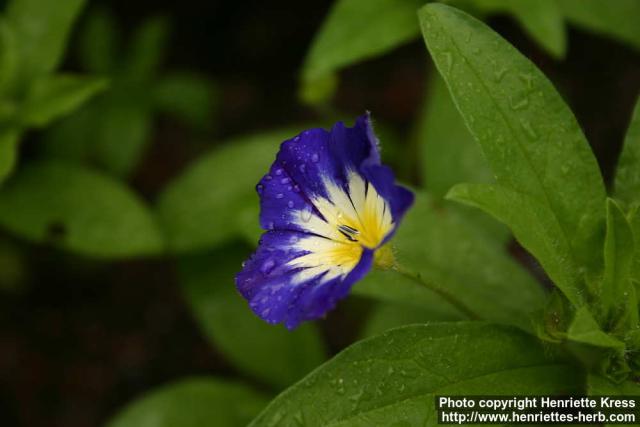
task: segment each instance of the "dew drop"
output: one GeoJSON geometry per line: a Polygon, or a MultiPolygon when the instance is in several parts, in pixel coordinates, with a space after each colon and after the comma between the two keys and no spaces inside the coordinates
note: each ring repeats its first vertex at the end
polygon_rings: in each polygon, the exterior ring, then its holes
{"type": "Polygon", "coordinates": [[[279,176],[282,175],[283,171],[281,168],[275,170],[275,175],[279,176]]]}
{"type": "Polygon", "coordinates": [[[274,222],[269,222],[268,224],[268,228],[269,230],[273,230],[275,225],[274,222]]]}
{"type": "Polygon", "coordinates": [[[270,308],[267,308],[265,309],[261,312],[261,314],[264,318],[265,317],[269,315],[271,310],[270,308]]]}
{"type": "Polygon", "coordinates": [[[286,177],[284,178],[282,178],[280,182],[281,184],[285,185],[289,183],[291,181],[290,178],[286,177]]]}
{"type": "Polygon", "coordinates": [[[297,193],[298,192],[300,192],[300,189],[298,185],[294,185],[293,187],[293,191],[297,193]]]}
{"type": "Polygon", "coordinates": [[[256,188],[258,193],[261,194],[263,193],[264,187],[262,184],[258,184],[256,188]]]}
{"type": "Polygon", "coordinates": [[[529,121],[523,119],[520,123],[523,129],[527,135],[531,140],[536,140],[538,137],[538,135],[534,129],[529,121]]]}
{"type": "Polygon", "coordinates": [[[279,193],[275,195],[276,199],[282,199],[284,196],[284,194],[280,193],[279,193]]]}
{"type": "Polygon", "coordinates": [[[268,181],[271,180],[272,180],[272,176],[271,175],[267,175],[263,178],[268,181]]]}
{"type": "Polygon", "coordinates": [[[448,75],[450,73],[453,65],[453,57],[451,53],[449,52],[444,52],[442,55],[445,67],[445,71],[448,75]]]}
{"type": "Polygon", "coordinates": [[[528,97],[526,97],[526,96],[521,99],[517,99],[518,98],[513,96],[509,97],[509,104],[512,110],[519,110],[523,109],[527,107],[529,103],[528,97]]]}
{"type": "Polygon", "coordinates": [[[312,211],[310,207],[309,206],[305,206],[305,208],[300,211],[300,217],[302,221],[306,223],[310,221],[312,216],[312,211]]]}
{"type": "Polygon", "coordinates": [[[302,163],[301,165],[300,163],[299,169],[301,173],[305,173],[306,169],[306,164],[302,163]]]}
{"type": "Polygon", "coordinates": [[[260,270],[263,274],[268,274],[275,266],[275,261],[274,261],[270,259],[266,261],[261,265],[260,270]]]}
{"type": "Polygon", "coordinates": [[[319,161],[319,155],[317,153],[313,153],[311,157],[311,161],[315,163],[319,161]]]}
{"type": "Polygon", "coordinates": [[[290,200],[290,201],[287,202],[287,206],[290,208],[293,208],[294,206],[294,202],[290,200]]]}

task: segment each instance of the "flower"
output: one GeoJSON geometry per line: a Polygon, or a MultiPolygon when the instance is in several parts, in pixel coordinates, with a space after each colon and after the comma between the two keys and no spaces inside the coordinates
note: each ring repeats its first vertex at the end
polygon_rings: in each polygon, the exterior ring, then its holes
{"type": "Polygon", "coordinates": [[[374,264],[374,255],[393,235],[401,218],[413,202],[413,194],[408,190],[395,184],[393,173],[388,167],[381,165],[377,139],[373,131],[369,113],[358,118],[354,127],[350,128],[338,121],[329,132],[320,128],[310,129],[283,143],[269,172],[258,182],[257,191],[261,200],[260,224],[266,231],[261,237],[258,248],[236,276],[236,284],[239,291],[249,302],[251,309],[260,317],[270,323],[283,323],[291,330],[303,321],[317,319],[335,307],[338,300],[346,297],[354,283],[364,277],[374,264]]]}

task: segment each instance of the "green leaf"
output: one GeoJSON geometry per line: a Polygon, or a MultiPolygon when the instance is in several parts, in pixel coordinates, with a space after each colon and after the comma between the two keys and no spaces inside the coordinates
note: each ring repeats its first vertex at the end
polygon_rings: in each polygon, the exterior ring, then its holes
{"type": "Polygon", "coordinates": [[[173,116],[196,128],[205,129],[209,128],[211,123],[218,96],[217,91],[213,83],[202,76],[188,72],[174,72],[162,77],[153,88],[153,93],[155,108],[162,112],[173,116]]]}
{"type": "MultiPolygon", "coordinates": [[[[542,307],[543,301],[543,292],[539,284],[507,254],[501,244],[481,233],[455,210],[435,206],[433,200],[424,195],[418,194],[414,205],[398,228],[396,236],[391,240],[397,261],[413,278],[415,287],[420,288],[423,281],[450,302],[451,298],[461,302],[479,318],[514,324],[526,329],[530,326],[529,313],[542,307]]],[[[402,290],[390,284],[387,293],[393,294],[402,290]]],[[[421,290],[427,298],[433,299],[433,291],[421,290]]]]}
{"type": "Polygon", "coordinates": [[[563,58],[566,52],[566,32],[563,14],[555,0],[470,0],[471,5],[485,13],[509,13],[520,23],[528,34],[549,53],[556,58],[563,58]]]}
{"type": "Polygon", "coordinates": [[[615,178],[615,197],[629,204],[636,203],[640,203],[640,97],[638,97],[626,135],[622,152],[619,158],[615,178]]]}
{"type": "Polygon", "coordinates": [[[608,199],[607,204],[607,230],[604,248],[604,273],[600,298],[600,302],[608,325],[614,326],[620,322],[625,325],[625,329],[638,326],[638,306],[635,294],[635,288],[631,280],[631,271],[635,247],[632,229],[623,212],[615,201],[608,199]]]}
{"type": "Polygon", "coordinates": [[[571,249],[562,234],[562,228],[547,206],[530,197],[499,185],[475,184],[459,184],[450,191],[446,198],[479,208],[490,214],[510,227],[515,237],[522,246],[535,256],[554,283],[574,305],[581,306],[584,302],[580,270],[574,263],[571,256],[571,249]]]}
{"type": "Polygon", "coordinates": [[[352,288],[352,293],[384,302],[386,306],[402,306],[408,309],[419,309],[436,320],[458,320],[465,319],[465,315],[458,310],[435,292],[418,283],[414,280],[393,270],[376,270],[369,273],[352,288]]]}
{"type": "MultiPolygon", "coordinates": [[[[247,222],[239,214],[249,208],[258,206],[258,197],[255,191],[255,186],[274,160],[280,143],[298,133],[296,129],[284,129],[243,137],[223,143],[221,148],[215,149],[201,157],[182,174],[167,186],[160,196],[157,207],[159,217],[167,235],[170,249],[175,252],[189,252],[216,246],[243,232],[241,228],[247,222]]],[[[259,222],[257,216],[253,220],[259,222]]]]}
{"type": "Polygon", "coordinates": [[[87,18],[79,38],[79,53],[80,61],[84,69],[91,72],[101,74],[113,73],[117,59],[117,53],[120,42],[120,38],[117,30],[118,26],[114,17],[110,11],[104,7],[96,7],[87,18]]]}
{"type": "Polygon", "coordinates": [[[93,151],[93,156],[98,164],[115,176],[124,178],[129,176],[140,162],[147,146],[152,128],[152,120],[151,113],[148,108],[140,103],[127,101],[123,92],[110,93],[108,98],[104,98],[92,117],[92,122],[96,125],[93,130],[89,129],[95,136],[93,151]]]}
{"type": "Polygon", "coordinates": [[[101,78],[86,77],[66,74],[59,74],[45,77],[37,80],[31,85],[25,102],[20,112],[21,116],[21,122],[26,126],[32,126],[41,127],[71,112],[106,87],[107,81],[101,78]]]}
{"type": "Polygon", "coordinates": [[[298,380],[325,360],[323,344],[314,324],[304,324],[294,331],[288,331],[284,327],[271,325],[258,318],[250,309],[247,302],[236,291],[234,277],[241,267],[241,263],[249,256],[249,251],[241,247],[228,246],[211,253],[183,259],[180,263],[180,275],[183,291],[201,327],[216,348],[226,356],[231,363],[241,371],[279,388],[283,388],[298,380]]]}
{"type": "Polygon", "coordinates": [[[597,322],[593,317],[588,308],[583,306],[576,313],[567,333],[567,337],[573,341],[598,347],[613,348],[619,349],[624,348],[624,343],[610,336],[603,332],[597,322]]]}
{"type": "Polygon", "coordinates": [[[640,49],[640,26],[637,24],[640,19],[640,2],[633,0],[617,0],[613,2],[604,2],[600,0],[557,0],[558,3],[565,17],[571,22],[588,30],[600,33],[604,35],[612,37],[629,44],[637,49],[640,49]]]}
{"type": "MultiPolygon", "coordinates": [[[[421,161],[421,173],[424,186],[429,192],[438,198],[442,198],[453,185],[464,182],[483,183],[493,183],[494,179],[481,150],[466,127],[462,118],[455,106],[444,82],[438,74],[434,73],[427,86],[427,99],[418,123],[417,136],[421,161]]],[[[485,214],[474,209],[460,207],[469,220],[476,223],[478,228],[485,231],[499,241],[506,242],[510,236],[508,229],[485,214]]]]}
{"type": "Polygon", "coordinates": [[[145,21],[136,32],[130,46],[123,72],[126,77],[134,81],[145,81],[153,77],[159,66],[163,60],[169,33],[169,23],[166,17],[160,16],[156,16],[145,21]]]}
{"type": "MultiPolygon", "coordinates": [[[[563,239],[559,246],[569,249],[569,259],[564,264],[572,266],[565,274],[573,275],[581,268],[597,268],[601,263],[597,249],[602,242],[597,241],[604,217],[605,190],[596,160],[573,115],[551,84],[534,65],[507,42],[481,22],[462,12],[444,5],[428,3],[419,13],[424,38],[438,69],[447,83],[455,103],[472,133],[481,146],[499,184],[524,196],[534,205],[539,205],[538,214],[548,216],[540,219],[547,223],[558,223],[560,235],[547,238],[563,239]]],[[[577,283],[582,277],[575,277],[577,283]]]]}
{"type": "Polygon", "coordinates": [[[5,94],[11,90],[11,86],[16,76],[19,58],[19,53],[17,44],[15,39],[15,35],[10,25],[4,18],[0,18],[0,93],[5,94]]]}
{"type": "Polygon", "coordinates": [[[10,0],[5,14],[14,31],[20,55],[20,76],[25,83],[35,77],[44,75],[54,70],[62,59],[69,34],[75,20],[85,4],[85,0],[59,0],[55,1],[41,0],[10,0]]]}
{"type": "Polygon", "coordinates": [[[172,384],[167,385],[146,394],[126,407],[107,423],[107,427],[200,427],[215,422],[215,426],[226,427],[244,427],[267,402],[264,396],[242,384],[213,378],[202,377],[183,380],[172,384]]]}
{"type": "Polygon", "coordinates": [[[57,162],[31,163],[0,189],[0,225],[11,232],[38,243],[50,243],[69,250],[93,257],[116,258],[158,254],[163,248],[162,237],[151,214],[140,199],[120,183],[98,173],[74,165],[57,162]]]}
{"type": "Polygon", "coordinates": [[[590,374],[587,378],[587,391],[589,396],[640,396],[640,384],[630,380],[620,383],[613,383],[608,379],[601,376],[590,374]]]}
{"type": "Polygon", "coordinates": [[[420,145],[422,179],[425,187],[430,193],[439,198],[443,197],[453,185],[466,182],[477,183],[494,183],[494,178],[481,150],[466,127],[462,118],[455,106],[441,76],[435,72],[430,79],[427,88],[427,97],[424,110],[420,117],[418,132],[418,138],[420,145]]]}
{"type": "MultiPolygon", "coordinates": [[[[416,16],[416,10],[425,1],[415,0],[338,0],[334,4],[320,29],[316,35],[304,63],[302,73],[302,84],[311,86],[342,68],[357,62],[386,52],[416,37],[419,33],[416,16]]],[[[313,89],[303,87],[302,92],[309,92],[313,89]]]]}
{"type": "Polygon", "coordinates": [[[17,148],[20,136],[20,133],[14,129],[8,129],[0,132],[0,186],[6,178],[12,173],[17,161],[17,148]]]}
{"type": "Polygon", "coordinates": [[[360,335],[363,338],[371,337],[382,333],[397,327],[414,324],[423,324],[432,321],[453,321],[461,319],[460,315],[456,312],[439,309],[435,303],[425,307],[419,307],[413,303],[412,305],[381,303],[375,305],[365,322],[364,329],[360,335]]]}
{"type": "MultiPolygon", "coordinates": [[[[615,383],[605,377],[593,374],[589,374],[587,377],[587,394],[590,396],[600,397],[601,396],[616,396],[635,397],[637,403],[637,397],[640,396],[640,384],[636,381],[630,379],[622,382],[615,383]]],[[[605,427],[622,425],[620,424],[612,424],[604,423],[605,427]]],[[[636,417],[638,408],[636,406],[636,417]]]]}
{"type": "Polygon", "coordinates": [[[403,327],[354,344],[276,398],[250,426],[282,425],[330,426],[413,425],[437,425],[437,416],[434,408],[436,395],[504,394],[508,395],[569,394],[578,390],[581,382],[580,375],[570,366],[549,358],[534,338],[510,328],[475,322],[471,323],[439,323],[403,327]]]}
{"type": "MultiPolygon", "coordinates": [[[[640,204],[632,209],[629,215],[629,222],[633,232],[635,242],[640,242],[640,204]]],[[[635,250],[633,267],[632,268],[632,277],[636,282],[640,282],[640,244],[637,244],[635,250]]]]}

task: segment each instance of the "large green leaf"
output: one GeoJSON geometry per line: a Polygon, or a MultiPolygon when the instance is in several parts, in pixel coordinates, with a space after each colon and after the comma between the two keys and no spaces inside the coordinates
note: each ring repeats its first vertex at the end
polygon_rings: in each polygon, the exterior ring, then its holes
{"type": "Polygon", "coordinates": [[[609,199],[607,203],[607,230],[604,249],[604,273],[599,301],[602,305],[604,318],[611,328],[622,327],[624,331],[630,327],[637,328],[638,320],[638,306],[634,286],[631,280],[631,275],[635,246],[632,228],[622,211],[615,201],[609,199]]]}
{"type": "Polygon", "coordinates": [[[18,235],[39,243],[49,243],[89,256],[114,258],[158,254],[163,248],[162,237],[152,215],[138,197],[120,183],[98,173],[75,165],[57,162],[31,163],[4,185],[0,193],[0,225],[18,235]]]}
{"type": "MultiPolygon", "coordinates": [[[[468,316],[514,324],[527,329],[530,325],[529,313],[542,307],[544,294],[538,283],[508,255],[499,243],[480,232],[455,210],[436,206],[433,200],[424,195],[418,194],[414,205],[398,228],[398,232],[391,242],[394,246],[396,259],[405,271],[403,275],[412,279],[416,292],[422,292],[424,300],[438,302],[443,298],[434,299],[434,291],[468,316]],[[420,289],[426,285],[429,289],[420,289]]],[[[404,292],[410,284],[405,280],[387,280],[386,292],[390,299],[399,299],[395,294],[404,292]]],[[[401,274],[397,272],[389,272],[387,278],[392,278],[391,274],[401,274]]],[[[383,292],[385,288],[378,287],[378,293],[383,292]]]]}
{"type": "Polygon", "coordinates": [[[477,184],[459,184],[452,189],[447,196],[450,199],[476,207],[492,215],[510,227],[514,235],[521,245],[537,258],[549,276],[570,301],[575,305],[579,306],[584,303],[584,298],[581,279],[581,273],[573,262],[569,245],[563,237],[561,226],[545,204],[538,203],[533,198],[499,185],[477,184]]]}
{"type": "Polygon", "coordinates": [[[85,0],[11,0],[7,6],[6,15],[14,31],[17,43],[20,47],[20,75],[24,82],[30,81],[32,77],[43,75],[55,69],[62,58],[70,30],[76,18],[85,4],[85,0]]]}
{"type": "Polygon", "coordinates": [[[581,381],[580,375],[569,366],[549,358],[534,338],[510,328],[474,322],[470,323],[445,323],[402,327],[373,338],[356,343],[276,398],[251,425],[256,426],[284,426],[303,425],[308,426],[437,425],[438,421],[434,407],[436,395],[506,394],[510,395],[569,394],[577,391],[581,381]]]}
{"type": "MultiPolygon", "coordinates": [[[[563,16],[556,0],[460,0],[461,5],[469,4],[473,8],[485,13],[509,13],[518,21],[532,38],[556,58],[564,57],[566,50],[566,31],[563,16]]],[[[453,1],[453,5],[457,5],[457,1],[453,1]]]]}
{"type": "Polygon", "coordinates": [[[183,259],[180,263],[180,274],[183,291],[201,327],[216,348],[222,352],[240,371],[251,375],[279,388],[283,388],[298,380],[324,361],[325,355],[322,342],[315,325],[309,324],[302,325],[294,331],[289,331],[281,326],[269,325],[252,313],[247,303],[235,289],[234,275],[240,270],[242,261],[250,255],[244,247],[231,247],[227,246],[211,253],[183,259]]]}
{"type": "Polygon", "coordinates": [[[640,96],[637,100],[626,135],[622,152],[619,158],[615,178],[615,196],[628,204],[636,203],[640,203],[640,96]]]}
{"type": "Polygon", "coordinates": [[[30,86],[28,93],[20,112],[22,125],[41,127],[58,118],[68,114],[97,93],[106,87],[106,79],[63,74],[47,76],[37,80],[30,86]]]}
{"type": "MultiPolygon", "coordinates": [[[[470,130],[481,146],[499,184],[524,196],[534,204],[539,204],[538,214],[550,216],[539,220],[559,225],[560,235],[548,236],[548,240],[561,239],[560,247],[569,249],[569,260],[561,262],[570,267],[566,273],[577,283],[582,279],[575,274],[585,268],[597,268],[602,262],[595,255],[600,242],[596,241],[604,218],[605,192],[597,163],[573,115],[551,84],[535,66],[508,43],[484,24],[459,10],[441,4],[428,4],[419,11],[422,30],[428,48],[470,130]]],[[[554,256],[568,256],[565,252],[554,256]]],[[[550,261],[540,260],[544,264],[550,261]]]]}
{"type": "Polygon", "coordinates": [[[202,377],[184,380],[164,386],[149,393],[130,404],[107,423],[107,427],[200,427],[208,425],[214,425],[218,427],[244,427],[267,402],[264,396],[242,384],[211,378],[202,377]]]}
{"type": "Polygon", "coordinates": [[[589,30],[601,33],[618,39],[629,44],[635,48],[640,49],[640,26],[637,24],[640,19],[640,3],[636,0],[617,0],[613,1],[591,0],[556,0],[566,18],[572,22],[589,30]]]}
{"type": "Polygon", "coordinates": [[[233,236],[242,234],[241,228],[244,224],[241,214],[244,210],[258,205],[258,198],[255,192],[255,186],[274,160],[280,143],[298,133],[298,130],[290,129],[262,133],[225,142],[223,146],[203,156],[167,187],[160,196],[157,208],[159,216],[168,237],[170,249],[179,252],[187,252],[219,245],[233,236]]]}
{"type": "Polygon", "coordinates": [[[305,60],[302,72],[303,85],[322,85],[327,81],[327,77],[343,67],[385,52],[418,36],[419,32],[416,16],[416,10],[425,1],[417,0],[338,0],[334,4],[329,14],[316,36],[305,60]]]}

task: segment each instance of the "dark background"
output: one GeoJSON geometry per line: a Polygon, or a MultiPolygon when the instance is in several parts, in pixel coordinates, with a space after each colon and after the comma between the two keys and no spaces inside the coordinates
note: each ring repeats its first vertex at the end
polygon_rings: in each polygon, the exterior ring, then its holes
{"type": "MultiPolygon", "coordinates": [[[[25,255],[19,289],[0,289],[0,426],[58,426],[73,427],[102,425],[113,412],[143,391],[190,374],[238,375],[207,343],[191,317],[175,283],[172,262],[160,260],[105,263],[87,260],[45,247],[34,247],[5,235],[25,255]]],[[[202,151],[232,135],[318,117],[315,112],[297,102],[297,74],[307,49],[332,2],[317,0],[250,1],[138,1],[117,0],[98,2],[110,6],[126,34],[131,32],[146,18],[157,13],[171,16],[172,34],[166,67],[192,69],[212,78],[221,93],[212,131],[208,135],[194,134],[178,123],[165,118],[157,119],[152,146],[133,178],[133,186],[151,202],[164,184],[202,151]]],[[[557,86],[577,116],[609,181],[640,84],[640,55],[632,49],[602,37],[571,27],[567,59],[556,63],[530,41],[511,19],[497,16],[488,23],[535,62],[557,86]]],[[[344,70],[335,103],[340,110],[354,117],[368,108],[376,118],[395,127],[400,134],[407,134],[420,106],[426,74],[432,70],[423,42],[418,40],[385,56],[344,70]]],[[[333,353],[349,343],[353,336],[348,328],[331,328],[345,310],[360,308],[351,300],[321,324],[333,353]]],[[[20,156],[28,158],[39,134],[30,134],[20,156]]],[[[77,67],[71,47],[64,69],[77,67]]]]}

